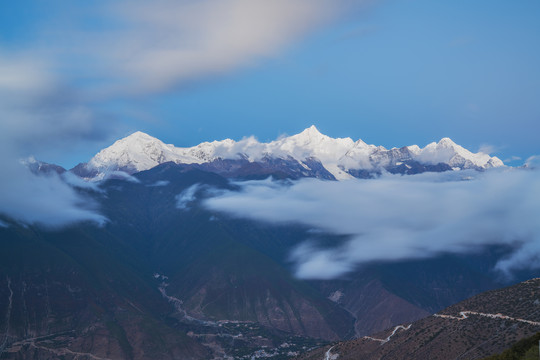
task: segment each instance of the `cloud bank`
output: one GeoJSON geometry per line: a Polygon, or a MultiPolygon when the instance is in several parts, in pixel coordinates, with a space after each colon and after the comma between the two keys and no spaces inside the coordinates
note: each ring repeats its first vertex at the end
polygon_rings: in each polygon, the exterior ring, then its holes
{"type": "Polygon", "coordinates": [[[102,226],[106,222],[106,218],[98,213],[94,208],[95,204],[79,194],[55,174],[47,176],[36,176],[19,163],[14,163],[11,167],[6,169],[4,162],[0,180],[0,214],[7,216],[23,224],[36,224],[48,227],[60,227],[83,221],[90,221],[102,226]],[[13,181],[11,177],[16,177],[17,181],[13,181]]]}
{"type": "Polygon", "coordinates": [[[337,278],[365,263],[431,257],[441,253],[465,253],[476,252],[489,245],[502,244],[513,246],[515,251],[497,263],[497,269],[507,274],[516,269],[537,267],[540,254],[540,172],[527,170],[507,170],[482,173],[468,172],[454,172],[408,176],[386,176],[376,180],[358,180],[331,182],[309,179],[301,180],[290,185],[265,182],[245,182],[239,192],[227,191],[204,202],[208,208],[241,217],[277,223],[295,222],[336,234],[351,236],[348,241],[338,246],[322,248],[308,239],[293,251],[291,257],[296,264],[296,275],[302,278],[317,279],[337,278]]]}
{"type": "Polygon", "coordinates": [[[83,184],[74,184],[75,179],[67,177],[62,180],[58,175],[38,176],[32,173],[19,160],[34,152],[48,152],[53,147],[65,150],[82,139],[90,139],[96,137],[102,130],[90,111],[63,91],[57,80],[51,74],[46,63],[23,55],[15,56],[7,56],[0,50],[0,214],[24,224],[38,224],[56,227],[80,221],[91,221],[102,224],[106,219],[89,206],[89,202],[72,188],[69,184],[81,188],[83,184]]]}

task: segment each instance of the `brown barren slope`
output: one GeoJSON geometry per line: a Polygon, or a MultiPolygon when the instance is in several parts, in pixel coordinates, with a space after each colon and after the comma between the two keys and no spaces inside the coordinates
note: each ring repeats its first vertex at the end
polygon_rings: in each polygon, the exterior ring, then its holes
{"type": "Polygon", "coordinates": [[[393,328],[371,336],[343,342],[315,350],[300,357],[300,359],[337,359],[341,360],[354,359],[433,359],[479,359],[506,349],[521,338],[533,335],[540,330],[540,279],[532,279],[513,286],[483,293],[449,307],[438,313],[412,323],[393,328]]]}

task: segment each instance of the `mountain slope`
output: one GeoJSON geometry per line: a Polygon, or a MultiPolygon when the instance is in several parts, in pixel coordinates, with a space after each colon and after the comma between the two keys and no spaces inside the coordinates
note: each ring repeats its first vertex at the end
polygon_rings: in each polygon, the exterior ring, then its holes
{"type": "Polygon", "coordinates": [[[521,338],[533,335],[540,330],[540,279],[532,279],[510,287],[486,292],[449,307],[440,312],[410,324],[404,324],[377,334],[319,349],[299,358],[304,359],[317,359],[324,358],[325,354],[338,355],[340,359],[473,359],[477,359],[500,352],[521,338]]]}
{"type": "Polygon", "coordinates": [[[3,315],[0,319],[0,359],[59,358],[93,357],[135,359],[170,358],[170,354],[195,359],[208,356],[208,350],[188,337],[185,333],[169,326],[162,321],[164,315],[173,310],[154,287],[150,277],[145,276],[146,264],[140,263],[135,267],[130,264],[132,252],[119,245],[115,237],[101,231],[90,226],[80,226],[60,231],[44,231],[38,228],[26,228],[13,225],[8,228],[0,228],[0,308],[3,315]]]}
{"type": "Polygon", "coordinates": [[[489,356],[483,360],[535,360],[539,358],[539,352],[540,332],[533,336],[523,339],[519,341],[510,348],[504,351],[500,354],[489,356]]]}
{"type": "Polygon", "coordinates": [[[265,233],[256,228],[249,222],[231,222],[204,209],[199,203],[207,189],[231,187],[224,178],[215,174],[168,163],[135,175],[142,182],[138,184],[115,180],[110,182],[111,189],[107,199],[108,216],[117,219],[117,224],[111,224],[111,232],[125,234],[125,228],[133,228],[138,235],[132,235],[130,241],[139,243],[137,247],[153,266],[155,271],[168,277],[168,294],[180,299],[185,303],[186,310],[195,317],[214,321],[228,319],[247,321],[255,321],[270,327],[298,334],[321,338],[335,339],[345,337],[351,332],[352,318],[343,310],[292,276],[282,264],[253,246],[251,238],[241,233],[251,228],[253,237],[273,248],[283,233],[275,230],[265,233]],[[178,208],[175,196],[190,188],[197,189],[193,200],[186,204],[186,208],[178,208]],[[149,186],[160,180],[167,179],[167,185],[149,186]],[[122,184],[122,190],[115,189],[116,184],[122,184]],[[303,321],[312,321],[309,327],[303,321]],[[125,212],[125,206],[133,210],[125,212]],[[333,312],[332,318],[325,315],[333,312]]]}

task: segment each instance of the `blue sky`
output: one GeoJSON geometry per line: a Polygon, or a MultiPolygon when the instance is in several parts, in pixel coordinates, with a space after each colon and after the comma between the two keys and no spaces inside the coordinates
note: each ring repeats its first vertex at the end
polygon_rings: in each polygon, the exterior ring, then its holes
{"type": "Polygon", "coordinates": [[[447,136],[473,151],[482,148],[503,159],[522,158],[509,164],[519,165],[530,156],[540,154],[540,21],[540,1],[461,1],[393,0],[384,1],[314,0],[272,1],[266,0],[136,1],[94,2],[52,1],[47,3],[29,0],[0,4],[0,80],[0,95],[9,94],[0,105],[0,121],[4,138],[9,137],[18,155],[30,155],[68,167],[87,160],[101,148],[132,131],[141,130],[177,146],[192,146],[202,141],[254,135],[264,142],[285,134],[294,134],[314,123],[327,136],[361,138],[366,142],[389,147],[416,144],[421,146],[447,136]]]}

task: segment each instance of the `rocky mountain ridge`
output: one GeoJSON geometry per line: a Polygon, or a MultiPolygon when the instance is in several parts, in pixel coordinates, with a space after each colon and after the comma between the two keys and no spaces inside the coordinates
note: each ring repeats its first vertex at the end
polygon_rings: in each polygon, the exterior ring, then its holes
{"type": "Polygon", "coordinates": [[[152,168],[166,162],[190,165],[234,177],[238,173],[230,170],[231,166],[238,168],[258,166],[268,170],[295,168],[294,176],[343,180],[357,177],[364,178],[386,171],[394,173],[410,174],[428,171],[440,171],[470,169],[482,170],[490,168],[504,166],[501,160],[483,153],[473,153],[447,138],[429,144],[422,148],[416,145],[387,149],[381,146],[369,145],[361,140],[354,141],[350,138],[332,138],[319,132],[314,125],[298,134],[278,139],[268,143],[261,143],[252,136],[238,141],[227,139],[221,141],[205,142],[190,148],[177,147],[139,131],[117,141],[112,145],[100,151],[88,163],[79,165],[72,170],[82,177],[99,180],[103,178],[109,173],[120,170],[131,174],[152,168]]]}

